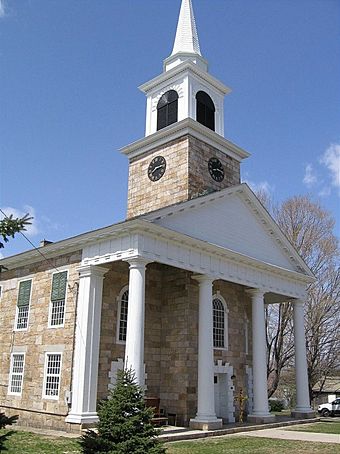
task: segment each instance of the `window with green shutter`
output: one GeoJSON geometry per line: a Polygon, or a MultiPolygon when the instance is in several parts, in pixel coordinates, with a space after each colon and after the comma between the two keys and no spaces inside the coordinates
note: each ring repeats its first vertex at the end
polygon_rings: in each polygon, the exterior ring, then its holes
{"type": "Polygon", "coordinates": [[[65,300],[68,272],[63,270],[63,272],[55,273],[52,279],[51,300],[49,314],[49,327],[61,327],[64,325],[65,313],[65,300]]]}
{"type": "Polygon", "coordinates": [[[28,306],[30,301],[31,286],[32,282],[31,280],[26,280],[28,281],[24,281],[20,282],[19,289],[17,304],[18,307],[28,306]]]}
{"type": "Polygon", "coordinates": [[[15,330],[26,330],[28,326],[29,309],[31,292],[32,280],[27,280],[25,281],[21,281],[19,285],[19,289],[17,303],[16,319],[15,326],[15,330]]]}
{"type": "Polygon", "coordinates": [[[67,271],[57,273],[53,275],[52,286],[51,297],[51,301],[58,301],[63,300],[65,299],[67,280],[67,271]]]}

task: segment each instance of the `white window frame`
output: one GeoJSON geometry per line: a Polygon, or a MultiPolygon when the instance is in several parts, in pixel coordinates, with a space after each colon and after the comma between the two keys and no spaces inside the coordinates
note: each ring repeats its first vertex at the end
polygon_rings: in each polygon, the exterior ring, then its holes
{"type": "Polygon", "coordinates": [[[10,364],[9,382],[8,385],[8,395],[10,395],[21,396],[22,394],[24,377],[25,367],[25,362],[26,356],[25,352],[13,352],[11,353],[10,364]],[[13,375],[20,375],[20,374],[13,374],[13,372],[14,356],[18,356],[16,355],[22,355],[23,357],[23,369],[21,375],[21,389],[20,392],[17,392],[11,391],[12,385],[12,381],[13,375]]]}
{"type": "Polygon", "coordinates": [[[121,290],[118,296],[117,297],[117,314],[116,333],[116,343],[118,344],[125,345],[127,341],[123,341],[119,339],[120,330],[121,312],[121,305],[122,297],[125,292],[129,290],[129,285],[125,285],[121,290]]]}
{"type": "Polygon", "coordinates": [[[43,399],[52,400],[59,400],[60,396],[61,385],[62,365],[63,353],[60,351],[55,352],[53,351],[47,351],[49,352],[45,352],[44,374],[43,384],[42,397],[43,399]],[[53,396],[46,394],[47,375],[48,361],[50,355],[60,355],[60,370],[59,377],[58,394],[57,396],[53,396]]]}
{"type": "Polygon", "coordinates": [[[216,350],[220,350],[225,351],[229,350],[229,338],[228,334],[229,330],[228,324],[229,322],[229,318],[228,313],[229,315],[229,310],[226,301],[222,296],[219,290],[213,295],[212,300],[212,312],[213,310],[213,300],[216,299],[220,300],[222,302],[224,309],[224,347],[215,347],[214,344],[214,338],[213,341],[213,349],[216,350]]]}
{"type": "Polygon", "coordinates": [[[30,281],[31,281],[30,294],[28,309],[27,320],[27,324],[25,328],[17,328],[17,326],[19,315],[19,308],[16,301],[16,313],[14,327],[14,331],[27,331],[29,326],[29,322],[31,303],[32,295],[33,283],[33,279],[31,278],[26,278],[19,281],[18,280],[17,291],[17,300],[18,302],[20,284],[21,282],[30,281]]]}
{"type": "Polygon", "coordinates": [[[52,320],[52,313],[53,303],[51,299],[53,278],[54,274],[58,274],[62,272],[67,272],[67,282],[69,278],[69,270],[67,269],[61,269],[58,271],[56,271],[51,274],[51,285],[50,298],[48,314],[48,327],[49,329],[62,328],[65,326],[66,306],[67,299],[68,293],[68,285],[66,285],[65,297],[64,304],[64,313],[63,322],[62,324],[54,325],[51,324],[52,320]]]}

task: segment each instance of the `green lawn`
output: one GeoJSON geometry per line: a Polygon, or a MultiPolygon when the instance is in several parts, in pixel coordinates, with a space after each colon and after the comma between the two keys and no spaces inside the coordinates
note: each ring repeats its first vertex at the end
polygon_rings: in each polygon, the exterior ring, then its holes
{"type": "Polygon", "coordinates": [[[294,426],[289,428],[288,430],[306,432],[324,433],[331,434],[339,434],[340,436],[340,422],[315,422],[317,423],[308,424],[300,426],[294,426]]]}
{"type": "MultiPolygon", "coordinates": [[[[295,441],[276,440],[261,438],[256,438],[239,436],[235,437],[228,437],[200,440],[189,442],[167,443],[167,454],[271,454],[276,451],[282,454],[291,454],[292,450],[296,454],[312,454],[316,453],[331,454],[340,454],[340,444],[325,444],[295,441]]],[[[75,439],[49,437],[25,432],[15,432],[7,441],[5,445],[7,449],[3,454],[80,454],[81,452],[75,439]]],[[[0,431],[1,435],[5,431],[0,431]]]]}
{"type": "MultiPolygon", "coordinates": [[[[64,438],[60,437],[52,437],[43,436],[27,432],[16,432],[9,437],[5,443],[5,448],[8,448],[3,454],[70,454],[80,453],[79,445],[75,439],[64,438]]],[[[9,431],[1,430],[0,435],[9,431]]]]}

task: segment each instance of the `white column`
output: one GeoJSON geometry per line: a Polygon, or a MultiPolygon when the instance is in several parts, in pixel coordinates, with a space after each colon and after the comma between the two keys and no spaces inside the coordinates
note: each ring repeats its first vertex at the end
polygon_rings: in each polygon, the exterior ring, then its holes
{"type": "Polygon", "coordinates": [[[300,418],[313,417],[314,413],[310,406],[309,392],[306,353],[306,344],[304,324],[304,302],[300,300],[294,300],[293,305],[294,333],[295,349],[295,361],[296,383],[296,407],[292,414],[294,416],[300,418]]]}
{"type": "Polygon", "coordinates": [[[215,411],[214,388],[214,367],[213,344],[213,319],[212,296],[212,291],[213,277],[201,275],[197,276],[192,277],[199,282],[199,316],[198,339],[198,378],[197,401],[197,414],[195,418],[190,420],[190,427],[206,430],[214,429],[222,427],[222,420],[217,418],[215,411]]]}
{"type": "Polygon", "coordinates": [[[103,280],[104,275],[109,269],[99,267],[92,265],[78,267],[80,281],[77,308],[75,344],[73,365],[72,386],[72,402],[70,414],[66,418],[66,422],[80,424],[97,422],[98,420],[96,409],[97,403],[97,390],[100,336],[103,280]]]}
{"type": "Polygon", "coordinates": [[[131,368],[134,371],[136,379],[136,383],[142,387],[145,385],[144,368],[144,334],[145,312],[145,272],[148,261],[140,257],[128,259],[130,265],[129,278],[129,287],[128,316],[126,342],[125,353],[125,369],[131,368]]]}
{"type": "Polygon", "coordinates": [[[248,415],[248,421],[257,422],[267,422],[275,420],[275,416],[272,416],[269,411],[267,387],[267,359],[266,342],[265,321],[264,298],[264,291],[257,289],[251,289],[246,292],[251,295],[252,303],[252,336],[253,370],[253,410],[251,415],[248,415]]]}

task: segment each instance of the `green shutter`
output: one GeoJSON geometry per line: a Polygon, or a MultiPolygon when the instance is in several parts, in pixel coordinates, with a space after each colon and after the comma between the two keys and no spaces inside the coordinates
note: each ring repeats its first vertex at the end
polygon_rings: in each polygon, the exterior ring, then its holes
{"type": "Polygon", "coordinates": [[[19,289],[18,299],[17,304],[18,307],[21,307],[29,305],[30,300],[31,286],[32,281],[30,280],[26,280],[28,281],[24,281],[20,282],[19,289]]]}
{"type": "Polygon", "coordinates": [[[65,299],[66,288],[67,282],[67,271],[57,273],[53,275],[52,285],[51,298],[52,301],[62,300],[65,299]]]}

